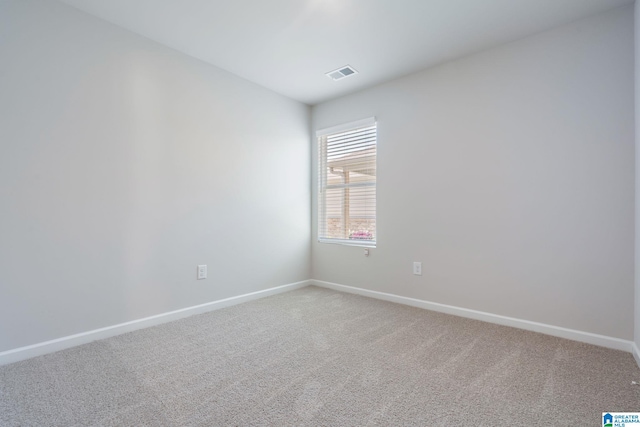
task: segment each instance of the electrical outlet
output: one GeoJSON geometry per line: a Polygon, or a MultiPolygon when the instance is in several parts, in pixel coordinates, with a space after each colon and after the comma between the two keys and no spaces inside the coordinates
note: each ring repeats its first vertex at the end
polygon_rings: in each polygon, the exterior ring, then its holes
{"type": "Polygon", "coordinates": [[[414,262],[413,265],[413,274],[416,275],[422,275],[422,262],[414,262]]]}
{"type": "Polygon", "coordinates": [[[206,279],[207,277],[207,265],[198,265],[197,268],[197,279],[199,280],[206,279]]]}

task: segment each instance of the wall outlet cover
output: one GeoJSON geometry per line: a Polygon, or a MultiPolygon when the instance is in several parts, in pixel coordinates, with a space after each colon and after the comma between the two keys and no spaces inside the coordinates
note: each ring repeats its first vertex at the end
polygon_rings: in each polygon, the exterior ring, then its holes
{"type": "Polygon", "coordinates": [[[197,279],[199,280],[206,279],[207,277],[207,265],[198,265],[197,268],[197,279]]]}
{"type": "Polygon", "coordinates": [[[420,262],[414,262],[413,265],[413,274],[416,275],[422,275],[422,263],[420,262]]]}

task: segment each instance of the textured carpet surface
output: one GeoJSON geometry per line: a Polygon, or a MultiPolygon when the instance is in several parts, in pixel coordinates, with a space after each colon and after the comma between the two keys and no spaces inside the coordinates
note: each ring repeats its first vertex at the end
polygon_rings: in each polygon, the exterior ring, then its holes
{"type": "Polygon", "coordinates": [[[328,426],[601,426],[602,411],[640,411],[640,387],[630,384],[640,379],[640,371],[630,354],[562,339],[314,287],[306,288],[100,341],[56,353],[0,367],[0,426],[278,426],[297,425],[328,426]]]}

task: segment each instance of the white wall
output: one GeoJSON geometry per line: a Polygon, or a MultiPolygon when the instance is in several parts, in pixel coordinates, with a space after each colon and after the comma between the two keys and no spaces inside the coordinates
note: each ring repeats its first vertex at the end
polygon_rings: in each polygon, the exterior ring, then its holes
{"type": "MultiPolygon", "coordinates": [[[[317,243],[314,227],[312,249],[312,278],[625,339],[633,338],[634,252],[634,175],[633,8],[628,6],[409,76],[361,92],[315,106],[312,110],[312,129],[323,128],[371,116],[378,117],[378,247],[365,259],[362,248],[317,243]],[[412,261],[423,261],[423,276],[412,276],[412,261]]],[[[312,148],[312,176],[316,179],[317,147],[312,148]]],[[[316,222],[316,195],[314,191],[313,217],[316,222]]]]}
{"type": "MultiPolygon", "coordinates": [[[[635,42],[635,157],[636,163],[635,200],[636,204],[635,217],[635,302],[634,342],[636,347],[636,357],[640,356],[637,352],[640,347],[640,172],[637,165],[640,165],[640,6],[636,3],[634,4],[635,42]]],[[[640,366],[640,357],[636,360],[640,366]]]]}
{"type": "Polygon", "coordinates": [[[309,278],[309,265],[309,108],[206,64],[56,2],[27,0],[1,1],[0,10],[0,351],[5,350],[309,278]],[[196,282],[196,264],[209,264],[209,279],[196,282]]]}

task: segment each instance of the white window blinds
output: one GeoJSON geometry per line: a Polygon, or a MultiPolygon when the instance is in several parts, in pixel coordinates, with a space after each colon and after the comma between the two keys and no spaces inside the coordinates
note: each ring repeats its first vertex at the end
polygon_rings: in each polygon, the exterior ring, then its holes
{"type": "Polygon", "coordinates": [[[374,117],[356,122],[323,130],[317,132],[319,155],[319,163],[318,238],[320,242],[326,242],[374,246],[376,242],[376,172],[377,126],[374,117]]]}

